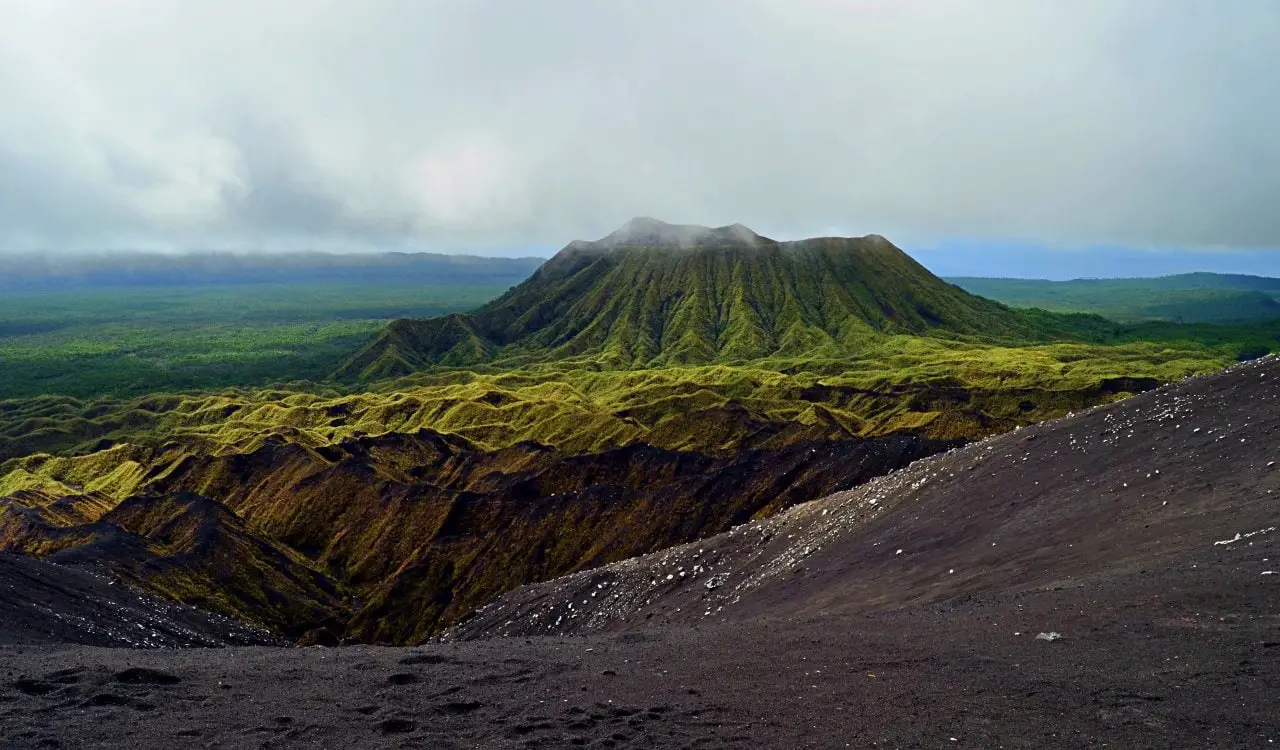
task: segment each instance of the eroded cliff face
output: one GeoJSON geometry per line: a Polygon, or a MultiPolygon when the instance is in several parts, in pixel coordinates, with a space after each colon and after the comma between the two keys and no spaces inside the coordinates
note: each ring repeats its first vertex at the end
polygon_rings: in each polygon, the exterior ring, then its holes
{"type": "Polygon", "coordinates": [[[106,569],[153,593],[215,610],[305,641],[345,638],[373,642],[406,643],[423,639],[509,589],[697,539],[839,489],[849,487],[956,444],[906,434],[865,440],[803,441],[783,448],[717,456],[636,445],[577,456],[527,441],[496,451],[480,450],[462,438],[421,430],[347,439],[314,447],[275,434],[243,451],[213,452],[172,443],[152,450],[120,445],[85,457],[28,463],[29,487],[0,500],[0,549],[106,569]]]}

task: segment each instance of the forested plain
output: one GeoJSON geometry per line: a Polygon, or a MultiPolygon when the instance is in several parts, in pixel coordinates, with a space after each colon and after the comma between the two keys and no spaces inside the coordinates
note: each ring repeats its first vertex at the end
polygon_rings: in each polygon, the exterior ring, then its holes
{"type": "Polygon", "coordinates": [[[1280,278],[1202,272],[1150,278],[1111,278],[1056,281],[1029,279],[964,277],[948,279],[970,292],[1021,308],[1036,308],[1057,312],[1094,313],[1116,321],[1129,322],[1157,320],[1178,323],[1228,323],[1280,318],[1280,278]]]}
{"type": "Polygon", "coordinates": [[[152,392],[186,391],[324,380],[347,356],[393,319],[408,317],[428,317],[474,308],[506,289],[495,284],[465,285],[317,282],[276,282],[248,284],[0,291],[0,399],[52,394],[80,397],[137,395],[152,392]]]}

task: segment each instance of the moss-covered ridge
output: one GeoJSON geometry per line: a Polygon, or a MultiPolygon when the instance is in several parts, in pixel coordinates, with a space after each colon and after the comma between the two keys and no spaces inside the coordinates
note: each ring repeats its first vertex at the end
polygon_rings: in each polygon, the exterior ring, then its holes
{"type": "MultiPolygon", "coordinates": [[[[488,451],[531,440],[570,453],[592,452],[641,442],[668,449],[719,453],[754,447],[773,448],[802,439],[871,437],[908,429],[939,439],[975,438],[1189,375],[1217,370],[1235,359],[1229,348],[1186,343],[1139,343],[1111,346],[1062,343],[1027,347],[1002,347],[903,335],[886,337],[848,358],[782,360],[751,366],[695,366],[640,370],[599,370],[552,364],[519,370],[437,371],[385,382],[363,392],[262,390],[83,401],[56,396],[0,403],[0,458],[71,451],[93,454],[118,443],[156,447],[175,440],[213,452],[247,450],[273,433],[313,447],[354,437],[428,429],[459,436],[488,451]]],[[[85,487],[130,486],[130,470],[85,467],[85,487]]],[[[63,460],[44,457],[0,469],[0,493],[29,488],[18,471],[32,462],[63,460]]]]}

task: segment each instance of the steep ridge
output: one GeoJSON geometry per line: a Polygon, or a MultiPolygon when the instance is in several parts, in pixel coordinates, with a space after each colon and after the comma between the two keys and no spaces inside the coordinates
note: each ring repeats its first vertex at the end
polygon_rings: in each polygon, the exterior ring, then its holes
{"type": "Polygon", "coordinates": [[[395,322],[340,369],[339,377],[370,380],[402,375],[433,366],[473,366],[495,361],[516,365],[579,358],[610,367],[647,367],[761,360],[766,358],[839,356],[861,347],[869,337],[897,333],[979,337],[989,341],[1021,341],[1084,333],[1114,326],[1094,317],[1031,315],[973,295],[940,280],[883,237],[823,238],[778,243],[739,225],[717,228],[669,225],[652,219],[636,219],[598,242],[573,241],[523,283],[471,314],[395,322]]]}
{"type": "MultiPolygon", "coordinates": [[[[856,616],[910,609],[937,612],[1032,595],[1108,600],[1116,588],[1155,575],[1199,599],[1183,600],[1177,589],[1164,590],[1170,606],[1166,627],[1188,609],[1195,617],[1269,617],[1274,632],[1280,595],[1271,576],[1279,567],[1280,481],[1280,360],[1275,355],[1214,375],[1194,378],[1107,406],[981,441],[924,460],[860,487],[797,506],[773,518],[741,525],[717,537],[510,592],[447,634],[448,639],[646,629],[663,624],[733,624],[756,618],[781,619],[856,616]]],[[[1080,626],[1106,614],[1081,611],[1057,615],[1080,626]]]]}
{"type": "Polygon", "coordinates": [[[273,434],[246,452],[218,453],[164,446],[151,456],[125,446],[112,449],[142,481],[121,488],[132,493],[123,503],[64,484],[80,476],[73,459],[58,464],[61,473],[39,478],[75,495],[28,489],[0,499],[0,548],[87,566],[102,567],[154,593],[240,617],[293,637],[408,643],[425,637],[512,587],[636,555],[714,533],[837,488],[847,487],[956,444],[906,434],[874,439],[802,442],[777,450],[758,450],[722,457],[636,445],[587,455],[567,454],[530,442],[495,451],[477,450],[463,438],[424,431],[358,437],[312,448],[273,434]],[[65,510],[78,501],[79,513],[65,510]]]}

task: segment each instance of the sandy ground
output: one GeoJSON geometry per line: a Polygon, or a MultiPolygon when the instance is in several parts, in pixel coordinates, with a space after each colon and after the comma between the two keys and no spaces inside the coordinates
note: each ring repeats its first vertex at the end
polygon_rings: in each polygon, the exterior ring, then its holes
{"type": "Polygon", "coordinates": [[[76,647],[0,649],[0,733],[10,747],[687,747],[1265,747],[1280,739],[1280,641],[1271,598],[1269,621],[1219,593],[1230,572],[1211,567],[1190,580],[1140,575],[1096,588],[974,600],[959,611],[934,608],[875,615],[668,628],[645,632],[569,637],[511,638],[393,650],[375,647],[286,649],[254,648],[149,651],[76,647]],[[1180,600],[1197,599],[1197,608],[1166,602],[1175,586],[1180,600]],[[1036,633],[1051,628],[1064,635],[1059,641],[1037,640],[1036,633]]]}
{"type": "Polygon", "coordinates": [[[9,747],[781,747],[1197,747],[1274,747],[1280,740],[1280,485],[1280,362],[1271,358],[915,463],[897,474],[699,543],[512,592],[437,642],[410,649],[324,648],[123,649],[65,645],[18,645],[0,648],[0,736],[9,747]]]}

